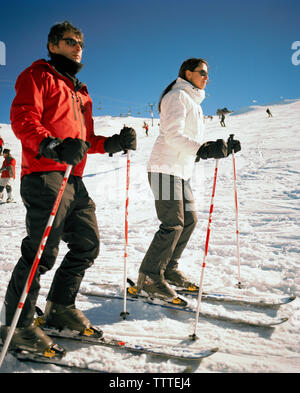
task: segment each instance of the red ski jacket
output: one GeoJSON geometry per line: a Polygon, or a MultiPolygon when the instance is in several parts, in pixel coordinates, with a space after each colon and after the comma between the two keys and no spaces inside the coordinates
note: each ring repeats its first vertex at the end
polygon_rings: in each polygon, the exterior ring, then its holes
{"type": "Polygon", "coordinates": [[[1,172],[1,178],[8,178],[13,177],[11,178],[15,179],[15,171],[16,161],[13,157],[9,156],[10,157],[6,157],[2,165],[1,169],[5,168],[9,168],[10,169],[6,169],[1,172]]]}
{"type": "MultiPolygon", "coordinates": [[[[43,157],[37,159],[40,142],[46,137],[51,136],[63,139],[68,137],[81,139],[90,142],[91,146],[88,151],[89,154],[98,153],[105,153],[104,144],[106,137],[95,135],[92,114],[92,101],[88,93],[86,85],[82,85],[76,93],[72,81],[55,71],[53,67],[44,60],[38,60],[20,74],[16,82],[16,95],[11,106],[11,124],[13,131],[22,144],[22,160],[21,177],[32,172],[49,171],[65,171],[68,165],[43,157]]],[[[73,168],[71,173],[77,176],[82,176],[86,162],[87,154],[82,161],[73,168]]]]}

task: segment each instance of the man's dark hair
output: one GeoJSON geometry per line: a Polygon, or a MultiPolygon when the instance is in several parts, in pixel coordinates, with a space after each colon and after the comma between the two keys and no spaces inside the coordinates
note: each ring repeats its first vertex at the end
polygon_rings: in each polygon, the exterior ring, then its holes
{"type": "Polygon", "coordinates": [[[70,32],[72,33],[82,40],[83,40],[83,33],[69,22],[67,21],[63,21],[65,22],[58,23],[51,27],[48,37],[47,47],[49,55],[50,55],[49,44],[51,43],[55,45],[58,45],[59,41],[63,38],[65,32],[70,32]]]}

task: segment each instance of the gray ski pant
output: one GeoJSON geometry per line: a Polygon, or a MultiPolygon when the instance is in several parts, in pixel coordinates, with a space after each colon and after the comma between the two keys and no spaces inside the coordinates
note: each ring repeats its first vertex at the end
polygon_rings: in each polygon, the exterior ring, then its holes
{"type": "Polygon", "coordinates": [[[197,217],[193,195],[189,181],[186,181],[176,176],[153,172],[148,174],[149,183],[155,198],[155,204],[157,216],[161,223],[158,230],[155,235],[141,264],[139,271],[147,275],[154,280],[158,280],[162,278],[166,269],[177,268],[179,259],[186,246],[197,223],[197,217]]]}
{"type": "MultiPolygon", "coordinates": [[[[40,287],[40,276],[52,268],[58,255],[60,241],[63,240],[67,243],[69,250],[63,259],[55,274],[47,299],[56,303],[66,305],[73,305],[86,269],[92,265],[99,252],[100,241],[95,212],[95,205],[89,196],[81,178],[71,175],[68,181],[49,236],[19,320],[18,327],[26,327],[32,323],[37,299],[40,287]]],[[[21,247],[21,256],[13,271],[7,290],[5,298],[5,305],[6,325],[10,325],[36,254],[45,228],[64,175],[62,172],[41,172],[23,176],[21,183],[21,195],[27,211],[26,216],[26,224],[27,236],[23,239],[21,247]]]]}

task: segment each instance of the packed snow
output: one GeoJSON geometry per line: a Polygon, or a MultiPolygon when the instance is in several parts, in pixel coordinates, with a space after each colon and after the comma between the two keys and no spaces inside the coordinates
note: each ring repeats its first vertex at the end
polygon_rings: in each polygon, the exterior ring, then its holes
{"type": "MultiPolygon", "coordinates": [[[[201,310],[260,319],[266,315],[271,316],[289,317],[289,321],[274,328],[260,328],[201,318],[201,311],[197,329],[198,341],[190,341],[188,336],[194,332],[195,316],[187,313],[172,311],[138,302],[126,302],[125,306],[130,315],[124,320],[119,316],[124,308],[124,301],[88,296],[83,293],[89,290],[110,294],[114,287],[94,284],[115,284],[119,294],[122,293],[124,276],[124,232],[126,185],[126,155],[120,153],[110,157],[106,154],[89,155],[84,177],[85,184],[96,205],[101,238],[100,254],[92,267],[86,272],[76,304],[96,326],[101,327],[107,336],[138,343],[154,342],[165,346],[174,345],[198,348],[207,346],[220,347],[217,353],[199,362],[188,362],[135,354],[119,350],[64,341],[59,341],[69,349],[67,357],[74,365],[87,364],[96,370],[112,373],[233,373],[300,372],[300,273],[299,268],[300,244],[300,100],[287,100],[270,106],[273,118],[268,118],[265,106],[255,106],[243,109],[226,117],[226,128],[220,126],[218,116],[206,121],[206,140],[225,139],[231,134],[241,141],[242,151],[236,154],[237,186],[239,213],[239,235],[242,289],[235,288],[238,278],[232,156],[218,161],[219,165],[209,247],[204,274],[203,291],[256,295],[297,295],[296,301],[275,309],[267,309],[201,302],[201,310]]],[[[159,130],[159,119],[149,119],[128,117],[122,118],[105,116],[95,118],[95,133],[108,136],[118,133],[124,124],[135,128],[138,136],[138,149],[131,154],[128,221],[129,228],[127,276],[136,281],[140,263],[159,225],[155,211],[153,197],[147,181],[146,164],[159,130]],[[148,137],[142,127],[145,119],[150,125],[148,137]]],[[[20,255],[20,246],[25,233],[25,210],[19,194],[21,154],[21,146],[8,124],[1,124],[0,134],[17,161],[17,175],[14,188],[15,204],[0,205],[0,307],[3,302],[11,272],[20,255]]],[[[214,159],[196,163],[192,182],[199,222],[180,261],[180,269],[198,283],[200,279],[215,166],[214,159]]],[[[0,371],[5,373],[72,372],[59,366],[20,362],[8,353],[0,371]]],[[[42,309],[55,269],[41,277],[41,288],[38,304],[42,309]]],[[[56,267],[67,251],[67,245],[62,242],[56,267]]]]}

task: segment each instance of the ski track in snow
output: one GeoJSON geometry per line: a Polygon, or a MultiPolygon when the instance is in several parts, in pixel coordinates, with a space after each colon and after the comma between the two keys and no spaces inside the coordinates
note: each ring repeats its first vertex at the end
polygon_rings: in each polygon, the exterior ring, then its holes
{"type": "MultiPolygon", "coordinates": [[[[125,321],[119,317],[123,307],[122,301],[78,295],[77,306],[82,309],[95,325],[101,327],[107,335],[136,342],[155,342],[165,344],[189,345],[198,348],[209,345],[219,347],[219,352],[199,363],[160,359],[146,355],[140,355],[77,343],[66,343],[71,352],[67,355],[76,364],[88,363],[97,370],[130,373],[178,373],[187,371],[196,373],[271,372],[300,372],[300,273],[299,269],[300,245],[300,140],[299,128],[300,99],[270,106],[274,117],[269,119],[265,112],[266,107],[255,106],[226,117],[226,128],[221,128],[217,117],[206,121],[205,140],[226,139],[232,132],[241,142],[243,150],[235,155],[236,160],[240,241],[241,279],[247,288],[241,290],[234,287],[237,282],[237,269],[232,157],[220,160],[212,220],[210,241],[204,277],[204,291],[242,293],[254,295],[273,294],[297,295],[295,302],[277,309],[264,309],[202,302],[202,310],[245,315],[289,316],[289,321],[272,329],[255,328],[213,320],[199,319],[197,334],[200,339],[194,343],[187,339],[194,329],[194,316],[136,302],[126,302],[130,315],[125,321]]],[[[92,267],[88,270],[82,283],[82,289],[89,289],[92,283],[111,283],[123,285],[126,156],[118,153],[113,156],[89,155],[84,177],[85,184],[96,205],[101,238],[100,254],[92,267]]],[[[146,164],[158,131],[158,122],[156,118],[147,138],[142,127],[144,118],[116,118],[105,116],[95,118],[95,133],[109,136],[119,131],[124,123],[135,128],[138,135],[138,150],[131,153],[129,201],[129,237],[127,267],[128,278],[136,279],[141,261],[158,227],[153,198],[147,181],[146,164]]],[[[1,124],[0,134],[17,160],[17,171],[14,192],[17,204],[0,205],[0,304],[1,308],[11,272],[20,255],[20,246],[25,233],[25,209],[19,196],[21,147],[8,125],[1,124]]],[[[181,259],[180,268],[199,283],[205,241],[215,162],[209,159],[196,165],[192,183],[198,214],[198,224],[181,259]]],[[[19,362],[8,354],[0,371],[8,373],[71,372],[58,366],[19,362]]],[[[38,305],[43,307],[55,268],[42,277],[38,305]]],[[[62,242],[56,267],[68,249],[62,242]]]]}

